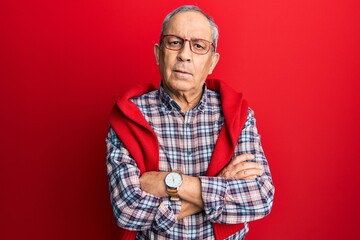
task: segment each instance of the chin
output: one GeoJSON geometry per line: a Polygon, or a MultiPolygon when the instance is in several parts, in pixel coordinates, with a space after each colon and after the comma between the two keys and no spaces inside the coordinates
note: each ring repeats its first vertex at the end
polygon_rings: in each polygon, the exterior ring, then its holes
{"type": "Polygon", "coordinates": [[[194,85],[192,81],[188,80],[180,79],[175,79],[177,80],[173,80],[169,85],[173,90],[180,91],[185,91],[190,90],[194,88],[194,85]]]}

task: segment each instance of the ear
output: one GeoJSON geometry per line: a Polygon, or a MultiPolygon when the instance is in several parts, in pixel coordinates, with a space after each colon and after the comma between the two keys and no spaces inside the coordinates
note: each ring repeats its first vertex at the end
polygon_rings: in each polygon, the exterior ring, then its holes
{"type": "Polygon", "coordinates": [[[208,74],[212,74],[213,71],[219,60],[220,56],[220,54],[216,52],[216,54],[215,52],[212,56],[210,69],[208,74]]]}
{"type": "Polygon", "coordinates": [[[155,44],[154,47],[154,53],[156,61],[156,64],[159,65],[160,53],[160,48],[159,44],[155,44]]]}

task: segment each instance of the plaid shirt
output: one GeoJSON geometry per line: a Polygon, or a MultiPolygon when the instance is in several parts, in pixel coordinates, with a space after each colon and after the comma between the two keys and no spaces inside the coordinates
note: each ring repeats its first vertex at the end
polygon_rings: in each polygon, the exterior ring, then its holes
{"type": "Polygon", "coordinates": [[[118,225],[127,229],[139,231],[136,239],[214,239],[211,222],[230,224],[245,222],[245,228],[226,239],[228,240],[243,239],[248,231],[248,221],[259,219],[267,215],[271,211],[274,191],[268,164],[263,152],[260,141],[260,136],[257,132],[253,111],[249,108],[247,120],[239,138],[233,157],[246,153],[255,154],[255,161],[261,164],[265,171],[262,176],[252,180],[231,180],[223,178],[205,176],[214,147],[221,128],[224,122],[219,94],[204,87],[204,93],[200,101],[195,108],[183,114],[180,107],[161,87],[157,90],[143,95],[132,100],[138,107],[158,137],[160,152],[159,170],[169,172],[173,170],[180,170],[187,175],[200,177],[205,211],[186,217],[178,222],[175,217],[181,210],[181,201],[176,202],[170,201],[168,197],[157,197],[145,192],[140,189],[139,177],[140,173],[135,161],[110,126],[107,140],[107,170],[109,178],[111,200],[118,225]]]}

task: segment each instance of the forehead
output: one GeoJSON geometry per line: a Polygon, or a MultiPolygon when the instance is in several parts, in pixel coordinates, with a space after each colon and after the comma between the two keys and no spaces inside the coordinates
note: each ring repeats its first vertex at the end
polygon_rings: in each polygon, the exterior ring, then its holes
{"type": "Polygon", "coordinates": [[[207,18],[202,14],[198,12],[194,11],[184,12],[178,13],[171,18],[165,30],[165,34],[172,34],[187,38],[202,38],[211,41],[212,35],[212,29],[210,24],[207,18]]]}

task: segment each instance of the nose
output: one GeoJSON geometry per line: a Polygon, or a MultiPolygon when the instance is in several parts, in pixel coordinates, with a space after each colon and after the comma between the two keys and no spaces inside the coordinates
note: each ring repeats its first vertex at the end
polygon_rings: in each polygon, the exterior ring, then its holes
{"type": "Polygon", "coordinates": [[[190,41],[186,39],[185,38],[184,46],[178,51],[178,55],[177,57],[179,61],[190,62],[191,60],[192,52],[190,48],[191,48],[190,45],[190,41]],[[187,43],[188,41],[188,45],[187,43]]]}

